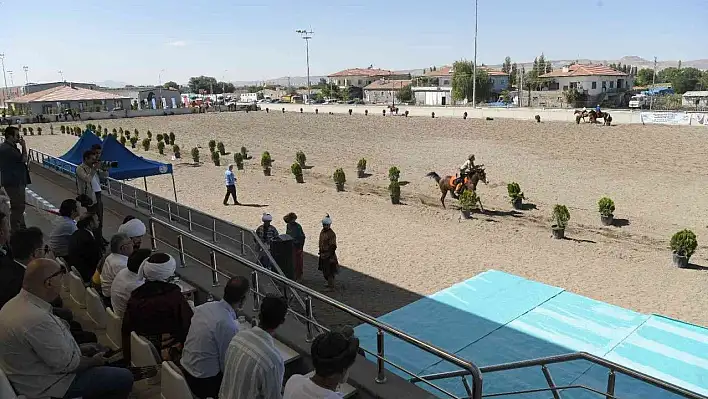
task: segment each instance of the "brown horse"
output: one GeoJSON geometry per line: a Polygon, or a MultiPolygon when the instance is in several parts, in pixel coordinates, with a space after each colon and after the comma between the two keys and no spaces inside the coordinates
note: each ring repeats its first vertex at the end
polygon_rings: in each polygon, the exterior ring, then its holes
{"type": "Polygon", "coordinates": [[[602,118],[604,122],[603,125],[608,126],[612,125],[611,124],[612,119],[611,115],[607,112],[600,111],[599,113],[594,110],[592,110],[588,112],[590,120],[590,123],[598,123],[597,120],[598,119],[602,118]]]}
{"type": "MultiPolygon", "coordinates": [[[[442,178],[435,172],[429,172],[426,176],[434,179],[439,186],[441,193],[441,202],[444,209],[445,207],[445,201],[448,191],[450,191],[453,198],[457,199],[455,192],[456,185],[455,184],[456,176],[446,176],[442,178]]],[[[481,166],[477,166],[464,180],[462,192],[469,190],[476,192],[477,184],[481,181],[488,184],[485,171],[481,166]]]]}
{"type": "Polygon", "coordinates": [[[585,122],[585,118],[589,116],[587,111],[585,110],[575,110],[574,113],[576,120],[576,124],[579,124],[581,119],[582,119],[583,122],[585,122]]]}

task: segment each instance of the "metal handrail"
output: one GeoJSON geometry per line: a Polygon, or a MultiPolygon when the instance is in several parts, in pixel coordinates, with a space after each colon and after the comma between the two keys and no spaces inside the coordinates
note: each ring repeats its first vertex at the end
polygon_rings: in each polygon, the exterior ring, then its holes
{"type": "MultiPolygon", "coordinates": [[[[168,213],[171,222],[173,217],[177,219],[184,219],[178,215],[172,214],[172,208],[177,209],[181,208],[186,209],[188,215],[190,232],[194,225],[209,231],[212,235],[214,242],[217,242],[217,235],[229,239],[238,244],[242,247],[242,251],[246,248],[248,248],[260,264],[259,255],[263,254],[267,257],[268,261],[279,274],[283,275],[282,270],[262,241],[252,229],[230,222],[216,218],[208,214],[159,196],[109,177],[105,186],[109,195],[113,198],[137,207],[141,201],[137,197],[137,193],[144,193],[146,199],[150,200],[150,197],[156,197],[168,204],[168,209],[162,209],[146,203],[152,216],[155,209],[168,213]],[[254,241],[261,249],[257,251],[244,242],[216,231],[215,226],[217,219],[219,223],[232,226],[243,231],[247,231],[253,237],[254,241]],[[212,226],[204,226],[192,221],[190,216],[194,213],[202,215],[212,220],[212,226]],[[113,195],[111,184],[118,185],[120,195],[113,195]],[[134,197],[126,196],[124,187],[129,187],[134,193],[134,197]],[[130,201],[125,201],[127,197],[130,201]]],[[[51,166],[71,176],[75,176],[75,171],[68,167],[76,168],[77,165],[34,149],[28,149],[28,158],[44,168],[44,161],[49,159],[56,163],[51,166]]],[[[305,307],[305,302],[295,290],[292,291],[293,296],[304,309],[305,307]]]]}
{"type": "MultiPolygon", "coordinates": [[[[620,373],[645,383],[649,384],[666,391],[689,399],[708,399],[708,397],[654,377],[591,354],[586,352],[578,352],[566,354],[506,363],[481,367],[480,370],[483,374],[488,373],[539,366],[545,367],[551,364],[569,362],[579,360],[585,360],[595,364],[609,369],[608,382],[608,390],[607,394],[614,395],[615,379],[615,373],[620,373]]],[[[415,383],[425,379],[429,381],[434,380],[460,377],[466,375],[467,370],[458,370],[454,371],[425,375],[418,378],[413,378],[408,381],[415,383]]],[[[522,392],[508,392],[507,395],[512,395],[522,392]]],[[[562,389],[559,387],[551,386],[552,389],[562,389]]],[[[496,394],[493,396],[500,396],[496,394]]]]}
{"type": "MultiPolygon", "coordinates": [[[[427,381],[426,376],[419,377],[415,374],[399,366],[385,358],[384,345],[384,332],[393,336],[431,354],[462,368],[464,372],[463,378],[468,375],[472,377],[473,383],[471,398],[478,399],[482,398],[482,374],[477,366],[468,361],[428,343],[424,342],[369,315],[276,273],[266,268],[239,256],[212,243],[157,218],[151,218],[149,223],[153,247],[156,247],[156,241],[160,239],[155,234],[155,224],[170,230],[178,235],[178,242],[182,241],[182,237],[187,237],[191,240],[208,248],[212,253],[218,253],[242,264],[257,273],[263,274],[280,283],[307,295],[306,300],[307,315],[300,315],[293,311],[291,312],[304,319],[308,329],[308,338],[310,338],[312,329],[316,322],[312,317],[312,298],[316,299],[350,315],[377,329],[377,352],[375,353],[365,350],[377,359],[377,373],[376,382],[385,384],[384,363],[387,363],[412,376],[416,376],[416,381],[423,382],[455,399],[459,397],[427,381]]],[[[215,256],[211,255],[209,270],[220,274],[227,275],[217,269],[215,256]]],[[[184,253],[184,248],[176,248],[168,243],[171,247],[180,251],[180,258],[184,253]]],[[[197,262],[206,266],[202,261],[197,262]]],[[[258,291],[257,284],[254,288],[258,291]]]]}

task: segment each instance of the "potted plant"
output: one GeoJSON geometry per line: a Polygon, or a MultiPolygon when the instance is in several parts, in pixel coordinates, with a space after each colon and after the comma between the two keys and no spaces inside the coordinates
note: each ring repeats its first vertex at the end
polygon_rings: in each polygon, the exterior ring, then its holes
{"type": "Polygon", "coordinates": [[[34,129],[33,127],[29,127],[28,130],[30,135],[33,136],[34,134],[34,129]]]}
{"type": "Polygon", "coordinates": [[[108,128],[104,128],[103,133],[104,131],[104,137],[108,135],[108,128]]]}
{"type": "Polygon", "coordinates": [[[365,110],[365,116],[368,116],[368,110],[369,109],[365,110]]]}
{"type": "Polygon", "coordinates": [[[120,142],[123,146],[127,146],[126,145],[127,140],[125,136],[121,136],[119,142],[120,140],[120,142]]]}
{"type": "Polygon", "coordinates": [[[350,116],[352,115],[353,111],[352,109],[349,109],[348,112],[350,116]]]}
{"type": "Polygon", "coordinates": [[[164,137],[164,135],[162,134],[157,134],[156,138],[157,138],[158,143],[162,141],[163,141],[164,137]]]}
{"type": "Polygon", "coordinates": [[[362,179],[365,175],[366,168],[367,166],[367,162],[365,158],[361,158],[358,162],[356,167],[357,171],[357,177],[362,179]]]}
{"type": "Polygon", "coordinates": [[[248,155],[248,151],[246,147],[244,146],[242,146],[240,152],[244,160],[247,160],[252,158],[248,155]]]}
{"type": "Polygon", "coordinates": [[[130,138],[131,147],[134,149],[136,148],[137,143],[139,139],[136,137],[134,136],[130,138]]]}
{"type": "Polygon", "coordinates": [[[61,133],[64,134],[66,133],[66,127],[63,125],[61,125],[60,128],[61,133]]]}
{"type": "Polygon", "coordinates": [[[112,131],[112,133],[115,133],[113,134],[117,133],[117,129],[115,128],[113,128],[112,131]]]}
{"type": "Polygon", "coordinates": [[[210,152],[213,152],[212,153],[216,151],[216,141],[214,140],[209,140],[208,145],[208,149],[209,147],[210,152]]]}
{"type": "Polygon", "coordinates": [[[507,185],[508,194],[514,209],[518,210],[522,210],[522,202],[525,198],[523,193],[518,183],[512,182],[507,185]]]}
{"type": "MultiPolygon", "coordinates": [[[[152,134],[150,130],[148,130],[147,133],[147,137],[148,139],[152,139],[152,134]]],[[[136,128],[136,132],[137,134],[137,130],[136,128]]]]}
{"type": "Polygon", "coordinates": [[[191,151],[191,155],[194,163],[197,164],[198,164],[200,159],[200,155],[199,151],[197,147],[194,147],[191,151]]]}
{"type": "Polygon", "coordinates": [[[431,112],[431,116],[434,120],[435,116],[435,112],[431,112]]]}
{"type": "Polygon", "coordinates": [[[300,164],[296,162],[291,165],[291,171],[294,175],[297,183],[304,183],[303,174],[303,170],[300,164]]]}
{"type": "Polygon", "coordinates": [[[243,159],[243,155],[239,152],[238,152],[234,154],[234,161],[238,170],[243,170],[244,168],[243,159]]]}
{"type": "Polygon", "coordinates": [[[158,141],[157,147],[160,155],[164,155],[164,153],[165,143],[162,141],[158,141]]]}
{"type": "Polygon", "coordinates": [[[602,225],[609,226],[613,224],[613,213],[615,210],[615,205],[612,199],[608,197],[602,197],[598,202],[598,206],[601,218],[602,225]]]}
{"type": "Polygon", "coordinates": [[[306,156],[303,151],[298,151],[296,154],[296,162],[300,165],[301,169],[305,167],[306,163],[306,156]]]}
{"type": "Polygon", "coordinates": [[[97,130],[100,134],[103,130],[103,129],[101,125],[99,125],[101,124],[97,125],[97,130]]]}
{"type": "Polygon", "coordinates": [[[213,162],[215,166],[220,166],[220,156],[219,152],[212,152],[211,155],[211,159],[213,162]]]}
{"type": "MultiPolygon", "coordinates": [[[[131,135],[130,131],[126,131],[128,130],[124,131],[124,136],[128,139],[130,139],[131,135]]],[[[137,138],[137,135],[136,136],[137,138]]]]}
{"type": "Polygon", "coordinates": [[[28,131],[27,128],[28,127],[23,127],[22,130],[23,135],[25,135],[26,136],[28,131]]]}
{"type": "Polygon", "coordinates": [[[169,135],[170,144],[174,145],[176,137],[176,135],[172,132],[170,132],[169,135]]]}
{"type": "Polygon", "coordinates": [[[389,185],[388,188],[389,191],[392,204],[400,204],[400,194],[401,196],[400,183],[396,180],[392,180],[389,185]]]}
{"type": "Polygon", "coordinates": [[[175,159],[180,159],[181,157],[180,147],[178,145],[174,145],[172,146],[174,157],[175,155],[175,159]]]}
{"type": "Polygon", "coordinates": [[[382,115],[385,116],[386,116],[386,111],[384,108],[382,111],[382,115]]]}
{"type": "Polygon", "coordinates": [[[42,134],[42,127],[38,127],[37,130],[37,134],[40,135],[42,134]]]}
{"type": "Polygon", "coordinates": [[[696,235],[691,230],[685,229],[674,234],[671,238],[670,245],[673,252],[673,265],[680,268],[685,268],[688,267],[690,258],[697,248],[697,242],[696,235]]]}
{"type": "Polygon", "coordinates": [[[226,155],[225,147],[224,143],[220,141],[220,142],[217,143],[217,148],[220,155],[226,155]]]}
{"type": "Polygon", "coordinates": [[[392,166],[389,170],[388,175],[390,181],[398,181],[400,177],[400,171],[396,166],[392,166]]]}
{"type": "Polygon", "coordinates": [[[569,212],[566,206],[562,205],[556,204],[553,209],[552,220],[552,227],[553,237],[557,239],[561,239],[565,237],[564,235],[564,231],[567,226],[567,223],[570,218],[569,212]]]}
{"type": "Polygon", "coordinates": [[[272,160],[272,158],[268,151],[264,151],[262,155],[261,160],[261,165],[263,169],[263,172],[265,176],[271,176],[272,160]]]}
{"type": "Polygon", "coordinates": [[[337,168],[339,169],[336,169],[333,175],[333,179],[335,182],[336,187],[336,191],[339,192],[344,191],[344,185],[346,181],[346,178],[345,173],[342,168],[337,168]]]}
{"type": "MultiPolygon", "coordinates": [[[[122,127],[118,129],[118,134],[123,135],[124,133],[123,129],[122,128],[122,127]]],[[[116,129],[113,129],[113,133],[115,134],[116,133],[116,129]]]]}
{"type": "Polygon", "coordinates": [[[460,209],[462,218],[467,219],[471,219],[471,212],[476,208],[479,201],[476,193],[470,190],[466,190],[460,195],[459,199],[460,209]]]}
{"type": "Polygon", "coordinates": [[[145,151],[149,151],[150,150],[151,140],[148,138],[144,138],[142,142],[142,145],[145,151]]]}

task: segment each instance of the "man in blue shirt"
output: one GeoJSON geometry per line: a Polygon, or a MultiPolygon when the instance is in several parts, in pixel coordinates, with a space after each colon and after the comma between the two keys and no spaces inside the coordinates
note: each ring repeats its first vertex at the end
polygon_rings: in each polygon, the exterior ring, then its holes
{"type": "Polygon", "coordinates": [[[599,104],[597,104],[595,110],[598,115],[601,113],[601,108],[599,104]]]}
{"type": "Polygon", "coordinates": [[[239,330],[237,319],[237,313],[243,306],[250,288],[249,281],[246,277],[237,276],[230,279],[224,289],[224,295],[222,300],[205,303],[195,308],[181,359],[181,364],[185,371],[185,378],[191,390],[197,397],[204,398],[210,397],[218,398],[219,391],[223,376],[226,352],[230,342],[239,330]]]}
{"type": "Polygon", "coordinates": [[[233,171],[233,165],[229,165],[228,169],[225,173],[226,194],[224,198],[223,205],[228,205],[228,199],[230,195],[233,197],[234,203],[236,205],[240,205],[237,199],[236,188],[236,179],[235,175],[233,171]]]}

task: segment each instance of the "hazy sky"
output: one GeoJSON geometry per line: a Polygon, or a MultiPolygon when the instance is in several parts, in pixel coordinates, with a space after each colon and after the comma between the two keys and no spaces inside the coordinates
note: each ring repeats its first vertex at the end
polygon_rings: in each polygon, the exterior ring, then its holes
{"type": "MultiPolygon", "coordinates": [[[[157,84],[161,69],[161,82],[172,80],[185,84],[190,76],[202,74],[230,80],[261,80],[286,76],[305,76],[305,43],[294,30],[307,28],[315,31],[310,48],[311,75],[325,75],[345,68],[373,66],[388,69],[409,69],[445,64],[461,58],[473,59],[474,0],[421,1],[345,0],[264,0],[248,2],[237,0],[188,1],[134,0],[36,0],[20,1],[1,0],[0,5],[4,28],[0,41],[0,52],[5,54],[5,69],[13,71],[14,84],[25,84],[23,66],[28,65],[30,82],[57,81],[62,70],[66,80],[87,81],[117,80],[135,84],[157,84]]],[[[499,64],[507,54],[517,61],[529,61],[542,52],[550,59],[611,59],[629,55],[670,60],[708,58],[708,0],[589,0],[509,0],[503,1],[479,0],[478,63],[499,64]]]]}

